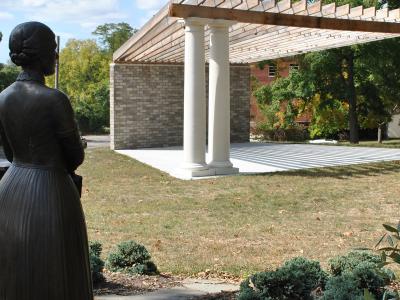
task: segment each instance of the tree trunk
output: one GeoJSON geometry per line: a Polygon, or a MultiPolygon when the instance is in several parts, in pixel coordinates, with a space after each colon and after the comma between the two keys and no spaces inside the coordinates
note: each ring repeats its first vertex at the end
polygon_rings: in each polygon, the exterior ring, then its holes
{"type": "Polygon", "coordinates": [[[383,131],[382,129],[384,124],[379,124],[378,127],[378,143],[382,143],[383,141],[383,137],[382,133],[383,131]]]}
{"type": "Polygon", "coordinates": [[[358,121],[357,112],[356,105],[357,107],[356,92],[354,82],[354,54],[351,49],[350,52],[346,57],[348,78],[347,79],[347,95],[349,106],[349,125],[350,137],[349,139],[350,143],[359,144],[359,134],[358,121]]]}

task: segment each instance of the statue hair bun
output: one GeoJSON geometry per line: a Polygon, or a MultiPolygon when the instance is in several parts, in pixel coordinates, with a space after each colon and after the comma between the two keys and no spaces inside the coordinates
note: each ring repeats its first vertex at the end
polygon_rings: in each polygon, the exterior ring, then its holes
{"type": "Polygon", "coordinates": [[[29,57],[23,52],[19,53],[10,53],[10,56],[11,60],[15,65],[20,66],[28,65],[33,60],[29,57]]]}

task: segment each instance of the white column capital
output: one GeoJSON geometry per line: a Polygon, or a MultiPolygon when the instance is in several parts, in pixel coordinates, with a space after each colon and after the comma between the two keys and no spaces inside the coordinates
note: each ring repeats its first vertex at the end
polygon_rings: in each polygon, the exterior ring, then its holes
{"type": "Polygon", "coordinates": [[[185,25],[185,31],[187,28],[198,27],[200,28],[203,27],[208,23],[208,19],[195,17],[188,17],[190,18],[181,19],[177,22],[182,23],[185,25]]]}
{"type": "Polygon", "coordinates": [[[210,28],[210,29],[215,30],[229,28],[229,26],[231,26],[237,23],[236,21],[227,20],[219,19],[208,19],[207,23],[210,28]]]}

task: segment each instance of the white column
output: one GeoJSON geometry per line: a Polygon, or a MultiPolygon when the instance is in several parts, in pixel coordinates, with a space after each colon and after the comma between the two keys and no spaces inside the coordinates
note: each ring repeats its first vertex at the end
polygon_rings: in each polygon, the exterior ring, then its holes
{"type": "Polygon", "coordinates": [[[238,173],[238,169],[232,167],[230,160],[230,76],[229,53],[229,38],[228,29],[231,22],[220,20],[216,20],[209,23],[210,29],[210,43],[209,74],[209,128],[208,143],[209,167],[214,169],[217,175],[238,173]]]}
{"type": "Polygon", "coordinates": [[[185,48],[184,71],[184,133],[183,142],[184,162],[181,169],[187,177],[203,176],[210,175],[210,171],[205,161],[206,145],[206,108],[205,85],[205,60],[204,37],[204,27],[205,23],[202,19],[189,18],[185,20],[185,48]]]}

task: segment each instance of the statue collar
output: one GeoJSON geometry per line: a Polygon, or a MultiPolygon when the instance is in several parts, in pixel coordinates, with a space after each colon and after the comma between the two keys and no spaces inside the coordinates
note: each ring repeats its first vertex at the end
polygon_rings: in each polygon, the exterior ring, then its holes
{"type": "Polygon", "coordinates": [[[45,84],[45,79],[43,75],[38,72],[29,70],[23,70],[18,76],[16,80],[17,81],[32,81],[37,82],[41,84],[45,84]]]}

